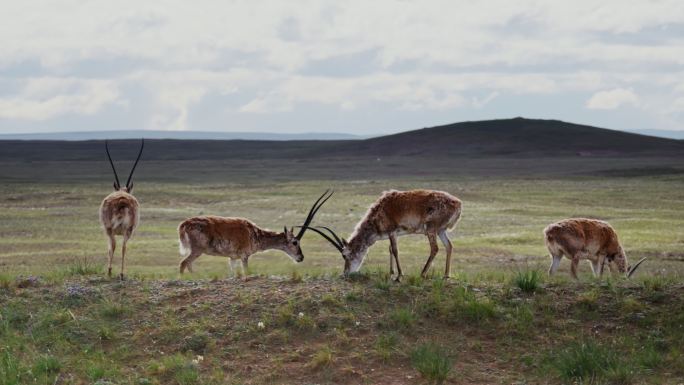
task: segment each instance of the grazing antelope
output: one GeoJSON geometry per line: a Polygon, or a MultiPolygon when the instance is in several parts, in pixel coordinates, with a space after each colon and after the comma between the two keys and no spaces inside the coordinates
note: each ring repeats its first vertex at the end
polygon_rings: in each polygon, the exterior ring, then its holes
{"type": "Polygon", "coordinates": [[[618,237],[614,229],[606,222],[598,220],[581,218],[567,219],[548,225],[544,230],[545,242],[552,258],[552,263],[549,269],[549,275],[554,274],[558,267],[563,256],[564,255],[571,260],[571,274],[577,280],[577,269],[580,259],[588,259],[591,263],[594,276],[602,276],[606,261],[612,273],[615,266],[618,272],[623,273],[629,278],[646,258],[641,259],[634,267],[628,267],[625,253],[619,242],[618,237]]]}
{"type": "Polygon", "coordinates": [[[142,154],[144,146],[144,138],[143,140],[137,158],[132,168],[125,186],[121,186],[116,170],[108,149],[108,142],[105,140],[106,153],[114,174],[115,180],[113,186],[115,191],[104,198],[100,207],[100,221],[106,234],[109,239],[108,262],[108,276],[111,277],[112,269],[112,262],[116,245],[115,235],[123,235],[122,248],[122,259],[121,264],[120,279],[124,278],[125,258],[127,243],[139,223],[140,214],[138,200],[131,194],[133,187],[132,178],[133,174],[142,154]]]}
{"type": "Polygon", "coordinates": [[[390,275],[394,275],[394,264],[397,270],[396,282],[403,276],[398,257],[397,237],[406,234],[423,234],[427,236],[431,250],[427,261],[421,273],[421,277],[426,277],[428,271],[438,250],[436,239],[438,236],[446,248],[446,267],[444,277],[449,278],[452,248],[452,244],[447,235],[447,229],[453,229],[460,217],[463,204],[459,199],[445,192],[430,190],[422,190],[400,191],[392,190],[383,193],[381,197],[370,206],[362,220],[357,224],[348,241],[339,237],[330,229],[323,226],[311,229],[327,240],[341,253],[344,260],[344,271],[345,275],[359,270],[367,253],[368,248],[378,240],[389,238],[390,268],[390,275]],[[320,229],[328,231],[332,238],[324,233],[320,229]]]}
{"type": "Polygon", "coordinates": [[[180,253],[184,258],[180,264],[180,273],[183,274],[186,268],[192,273],[192,264],[200,255],[204,254],[229,257],[232,273],[237,274],[236,265],[238,259],[242,261],[242,272],[244,276],[248,266],[248,258],[256,252],[272,249],[283,251],[296,262],[301,262],[304,258],[300,245],[300,241],[318,210],[334,193],[327,189],[312,206],[298,234],[294,236],[293,227],[288,230],[286,226],[281,233],[260,228],[255,224],[247,219],[215,216],[200,216],[187,219],[181,223],[178,228],[180,247],[180,253]]]}

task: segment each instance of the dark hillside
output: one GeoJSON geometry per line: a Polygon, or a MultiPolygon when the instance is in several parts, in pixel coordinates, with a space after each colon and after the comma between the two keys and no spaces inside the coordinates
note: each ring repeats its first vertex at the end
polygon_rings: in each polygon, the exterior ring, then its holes
{"type": "MultiPolygon", "coordinates": [[[[345,158],[387,156],[413,156],[432,158],[495,156],[513,157],[560,156],[609,156],[613,157],[658,156],[684,156],[684,141],[647,136],[551,120],[537,120],[516,118],[512,119],[456,123],[363,140],[281,141],[234,140],[175,140],[153,139],[147,141],[145,156],[146,160],[299,159],[340,157],[345,158]]],[[[0,161],[26,161],[103,160],[103,141],[0,141],[0,161]]],[[[117,159],[134,158],[138,147],[138,140],[116,140],[111,145],[113,156],[117,159]]]]}
{"type": "Polygon", "coordinates": [[[355,152],[359,153],[383,155],[434,156],[483,155],[593,155],[629,156],[640,155],[684,154],[684,142],[676,140],[654,137],[563,122],[555,120],[544,120],[516,118],[512,119],[454,123],[447,125],[428,128],[365,140],[355,146],[355,152]]]}

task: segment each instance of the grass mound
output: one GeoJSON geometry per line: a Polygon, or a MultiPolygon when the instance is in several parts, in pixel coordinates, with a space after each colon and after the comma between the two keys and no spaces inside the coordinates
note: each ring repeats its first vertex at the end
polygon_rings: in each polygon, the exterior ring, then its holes
{"type": "Polygon", "coordinates": [[[426,379],[431,383],[438,384],[444,383],[452,369],[452,360],[443,348],[432,343],[427,343],[419,346],[411,352],[411,362],[414,368],[426,379]]]}

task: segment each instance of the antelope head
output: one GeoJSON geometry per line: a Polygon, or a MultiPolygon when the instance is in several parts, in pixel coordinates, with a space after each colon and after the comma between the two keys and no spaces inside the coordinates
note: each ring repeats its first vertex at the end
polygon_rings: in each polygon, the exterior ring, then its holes
{"type": "Polygon", "coordinates": [[[303,224],[300,226],[291,227],[289,231],[286,225],[282,234],[283,234],[286,240],[284,249],[282,250],[296,262],[302,262],[304,258],[301,248],[301,239],[304,235],[310,224],[317,212],[323,205],[333,194],[334,192],[330,190],[326,190],[314,203],[309,212],[303,224]],[[295,236],[294,231],[295,227],[299,228],[299,231],[295,236]]]}
{"type": "Polygon", "coordinates": [[[113,186],[115,191],[121,191],[131,193],[133,188],[132,177],[136,167],[141,157],[143,151],[144,145],[144,139],[142,139],[140,150],[136,160],[132,168],[128,178],[125,186],[121,186],[116,170],[109,151],[108,145],[108,141],[105,141],[106,150],[107,156],[113,171],[115,179],[113,186]]]}
{"type": "Polygon", "coordinates": [[[631,278],[631,277],[637,269],[646,259],[645,257],[640,260],[633,266],[627,265],[627,259],[624,252],[621,251],[615,255],[607,257],[605,261],[611,265],[616,266],[619,273],[625,274],[626,278],[631,278]]]}
{"type": "MultiPolygon", "coordinates": [[[[317,233],[334,246],[340,253],[344,260],[344,275],[346,276],[353,272],[356,272],[360,269],[368,248],[363,246],[359,247],[354,247],[345,239],[337,235],[334,231],[327,227],[323,226],[319,226],[317,227],[310,227],[311,230],[317,233]],[[324,231],[328,231],[327,235],[324,231]]],[[[358,243],[352,242],[354,244],[358,243]]]]}

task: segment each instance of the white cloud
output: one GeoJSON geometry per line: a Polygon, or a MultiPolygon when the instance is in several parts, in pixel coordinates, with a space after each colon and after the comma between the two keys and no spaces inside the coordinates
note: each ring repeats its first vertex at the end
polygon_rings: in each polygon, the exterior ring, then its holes
{"type": "Polygon", "coordinates": [[[586,103],[586,107],[590,109],[597,109],[608,110],[617,108],[624,105],[638,105],[639,99],[637,95],[630,89],[616,88],[616,89],[605,91],[600,91],[594,94],[586,103]]]}
{"type": "MultiPolygon", "coordinates": [[[[122,128],[194,129],[193,116],[229,111],[266,124],[271,113],[302,114],[301,107],[320,108],[319,114],[329,113],[331,107],[343,112],[331,117],[338,120],[348,115],[351,121],[401,112],[436,114],[457,110],[480,117],[499,103],[489,103],[495,98],[513,97],[522,104],[536,97],[566,97],[576,110],[636,107],[658,119],[672,110],[684,73],[684,2],[677,0],[646,1],[622,0],[555,2],[494,0],[485,3],[447,0],[416,2],[389,0],[341,2],[304,0],[296,3],[273,1],[153,1],[57,0],[53,1],[28,0],[4,4],[0,19],[0,82],[19,84],[15,89],[0,89],[0,132],[20,121],[44,121],[46,127],[65,116],[99,116],[111,104],[129,102],[142,93],[141,103],[130,103],[130,114],[118,114],[122,128]],[[355,116],[366,108],[378,108],[377,113],[355,116]],[[585,104],[575,96],[594,94],[585,104]],[[331,75],[330,67],[343,70],[331,75]],[[61,87],[50,82],[72,84],[61,87]]],[[[613,125],[619,127],[622,122],[616,118],[613,125]]]]}
{"type": "Polygon", "coordinates": [[[144,71],[132,74],[120,81],[141,87],[149,94],[154,96],[149,108],[150,117],[143,128],[150,129],[173,130],[188,130],[188,119],[192,106],[200,102],[207,94],[212,93],[220,95],[226,95],[236,92],[240,84],[255,81],[252,74],[242,71],[213,72],[209,71],[144,71]]]}
{"type": "Polygon", "coordinates": [[[0,118],[11,119],[21,119],[41,121],[68,114],[92,115],[98,112],[106,105],[117,101],[119,94],[115,84],[111,81],[51,78],[37,78],[27,80],[18,95],[7,98],[0,98],[0,118]]]}
{"type": "Polygon", "coordinates": [[[481,108],[485,106],[495,99],[498,95],[499,97],[499,92],[495,91],[494,92],[490,92],[488,95],[483,98],[479,98],[475,97],[472,100],[472,105],[476,108],[481,108]]]}
{"type": "Polygon", "coordinates": [[[684,97],[680,97],[676,99],[675,99],[673,103],[674,111],[679,112],[684,112],[684,97]]]}

